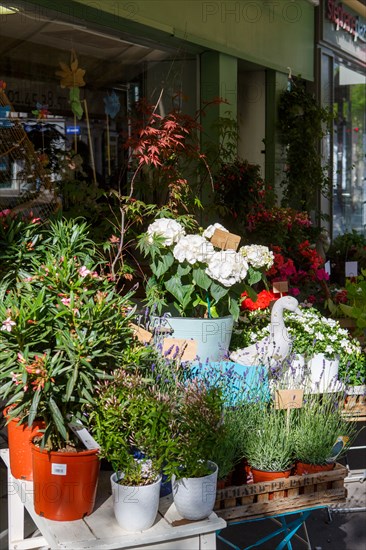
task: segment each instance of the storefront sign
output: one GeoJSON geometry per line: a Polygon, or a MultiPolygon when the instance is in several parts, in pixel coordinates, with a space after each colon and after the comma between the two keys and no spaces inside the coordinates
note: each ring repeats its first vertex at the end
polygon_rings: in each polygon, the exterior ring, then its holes
{"type": "Polygon", "coordinates": [[[343,8],[342,3],[337,3],[336,0],[327,0],[326,17],[336,25],[336,30],[342,29],[353,36],[353,40],[355,41],[359,40],[365,42],[366,40],[366,21],[361,21],[359,17],[352,14],[343,8]]]}

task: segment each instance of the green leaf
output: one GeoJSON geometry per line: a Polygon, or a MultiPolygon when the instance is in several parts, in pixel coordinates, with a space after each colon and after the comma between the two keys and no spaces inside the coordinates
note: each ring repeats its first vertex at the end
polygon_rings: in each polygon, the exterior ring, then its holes
{"type": "Polygon", "coordinates": [[[152,262],[151,265],[151,269],[154,275],[158,278],[159,278],[167,272],[174,262],[174,258],[172,254],[170,253],[169,253],[164,256],[162,256],[160,260],[157,261],[159,262],[152,262]]]}
{"type": "Polygon", "coordinates": [[[209,291],[212,296],[215,300],[217,302],[221,299],[226,295],[227,295],[230,289],[223,286],[217,283],[213,282],[212,281],[211,287],[210,285],[209,291]]]}
{"type": "Polygon", "coordinates": [[[179,264],[177,268],[177,275],[180,277],[182,277],[190,273],[191,269],[192,269],[190,265],[188,265],[185,267],[181,264],[179,264]]]}
{"type": "Polygon", "coordinates": [[[193,269],[193,278],[199,287],[205,289],[203,290],[208,290],[212,281],[208,275],[206,274],[204,269],[200,268],[197,268],[193,269]]]}
{"type": "Polygon", "coordinates": [[[38,405],[41,397],[41,393],[38,389],[33,396],[32,405],[31,404],[28,420],[28,425],[31,426],[36,417],[38,409],[38,405]]]}
{"type": "Polygon", "coordinates": [[[60,410],[56,403],[52,397],[50,397],[49,402],[49,406],[52,417],[53,420],[58,431],[65,441],[67,440],[67,432],[63,418],[60,410]]]}
{"type": "Polygon", "coordinates": [[[240,310],[239,305],[237,301],[231,299],[229,305],[229,310],[234,319],[235,320],[237,320],[239,318],[240,310]]]}
{"type": "Polygon", "coordinates": [[[72,394],[74,390],[75,384],[78,378],[78,365],[79,364],[75,363],[73,369],[72,375],[69,378],[67,382],[65,400],[69,401],[72,394]]]}
{"type": "Polygon", "coordinates": [[[249,285],[253,285],[260,281],[262,278],[262,274],[261,272],[254,269],[250,266],[249,265],[248,274],[248,281],[249,285]]]}
{"type": "Polygon", "coordinates": [[[191,295],[193,290],[192,285],[182,285],[180,277],[175,274],[172,278],[165,282],[165,286],[168,292],[181,304],[187,294],[191,295]]]}

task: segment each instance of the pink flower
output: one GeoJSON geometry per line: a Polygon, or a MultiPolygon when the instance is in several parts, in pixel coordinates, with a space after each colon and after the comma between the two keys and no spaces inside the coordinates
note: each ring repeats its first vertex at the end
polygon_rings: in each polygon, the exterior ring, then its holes
{"type": "Polygon", "coordinates": [[[300,293],[300,290],[296,287],[292,287],[294,288],[289,289],[289,294],[290,294],[295,297],[296,295],[297,297],[300,293]]]}
{"type": "Polygon", "coordinates": [[[4,217],[8,216],[11,212],[11,210],[10,209],[7,209],[0,211],[0,217],[4,217]]]}
{"type": "Polygon", "coordinates": [[[83,277],[84,277],[90,274],[91,272],[90,270],[85,267],[87,266],[83,266],[81,267],[80,267],[78,271],[80,276],[83,277]]]}
{"type": "Polygon", "coordinates": [[[64,305],[69,306],[71,301],[71,299],[69,298],[62,298],[61,301],[64,305]]]}
{"type": "Polygon", "coordinates": [[[3,326],[2,324],[1,330],[5,331],[10,332],[12,331],[12,327],[16,325],[16,323],[10,319],[12,318],[10,317],[9,317],[4,321],[3,322],[3,326]]]}
{"type": "Polygon", "coordinates": [[[316,276],[319,281],[324,280],[329,280],[329,274],[324,270],[326,269],[318,269],[316,272],[316,276]]]}

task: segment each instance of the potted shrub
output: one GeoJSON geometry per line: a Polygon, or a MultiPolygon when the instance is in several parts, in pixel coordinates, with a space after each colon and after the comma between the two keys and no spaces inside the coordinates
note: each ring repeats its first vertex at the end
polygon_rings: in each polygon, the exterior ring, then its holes
{"type": "Polygon", "coordinates": [[[80,221],[53,221],[45,231],[42,255],[34,257],[31,267],[20,282],[6,293],[0,307],[0,359],[2,366],[0,377],[2,383],[1,396],[7,402],[10,417],[19,418],[21,423],[30,426],[36,421],[43,420],[46,426],[36,445],[32,445],[35,511],[51,519],[66,520],[78,519],[93,510],[99,463],[96,449],[79,451],[82,446],[69,425],[70,421],[83,421],[83,406],[92,402],[96,380],[105,377],[122,362],[123,350],[132,339],[127,312],[129,297],[118,294],[114,286],[102,275],[100,258],[96,254],[94,244],[87,237],[87,226],[80,221]],[[69,501],[69,492],[64,483],[76,483],[72,504],[80,503],[82,507],[73,509],[69,501]],[[69,458],[73,465],[79,459],[84,460],[87,471],[84,480],[81,466],[65,465],[69,458]],[[57,490],[57,499],[47,495],[43,483],[49,484],[57,490]],[[46,480],[40,479],[39,461],[46,475],[46,480]],[[90,488],[84,494],[81,483],[83,479],[90,488]],[[71,482],[68,477],[74,469],[76,476],[71,482]],[[93,485],[89,478],[89,473],[93,474],[93,485]]]}
{"type": "Polygon", "coordinates": [[[254,482],[267,481],[280,477],[289,477],[294,464],[292,434],[288,420],[286,411],[282,409],[277,410],[273,406],[261,403],[251,405],[255,408],[255,427],[246,439],[244,450],[245,456],[251,468],[254,482]]]}
{"type": "Polygon", "coordinates": [[[321,396],[308,394],[305,399],[302,408],[297,410],[295,421],[292,426],[293,436],[294,453],[296,460],[296,474],[301,475],[315,473],[319,471],[334,469],[335,461],[344,455],[354,440],[357,434],[357,423],[343,416],[340,395],[328,393],[321,396]]]}
{"type": "Polygon", "coordinates": [[[198,341],[198,356],[203,362],[208,358],[213,361],[221,359],[226,353],[230,343],[233,321],[238,318],[240,293],[245,289],[253,296],[252,285],[262,278],[262,269],[271,266],[272,258],[267,247],[244,246],[237,252],[233,250],[223,250],[216,247],[210,241],[216,229],[227,232],[219,223],[195,233],[186,233],[186,229],[177,219],[159,218],[149,225],[147,232],[140,236],[139,247],[143,254],[149,258],[151,273],[146,285],[146,303],[157,315],[166,314],[162,320],[157,320],[157,327],[164,325],[172,330],[175,338],[192,338],[198,341]]]}
{"type": "Polygon", "coordinates": [[[204,381],[194,378],[189,380],[184,384],[178,384],[177,397],[174,405],[173,416],[174,422],[173,437],[176,443],[175,464],[178,466],[172,476],[172,487],[174,502],[180,515],[187,519],[196,520],[205,518],[212,512],[215,502],[217,482],[218,466],[212,460],[215,455],[215,449],[220,446],[225,439],[225,428],[222,420],[223,408],[223,401],[221,389],[216,386],[208,386],[204,381]]]}
{"type": "Polygon", "coordinates": [[[163,473],[169,473],[172,467],[172,459],[174,455],[175,443],[171,436],[171,408],[168,397],[154,382],[152,378],[146,378],[137,369],[129,371],[119,369],[114,372],[113,379],[100,383],[97,388],[97,395],[94,405],[90,409],[90,424],[94,437],[100,445],[100,456],[106,458],[110,463],[114,472],[111,477],[114,511],[117,521],[122,528],[131,531],[147,530],[154,522],[158,511],[160,488],[163,473]]]}

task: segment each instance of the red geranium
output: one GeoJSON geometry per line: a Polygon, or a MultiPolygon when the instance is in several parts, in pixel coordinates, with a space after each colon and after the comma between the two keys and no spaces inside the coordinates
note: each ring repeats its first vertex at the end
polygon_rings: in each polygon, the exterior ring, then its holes
{"type": "Polygon", "coordinates": [[[251,300],[246,292],[242,293],[241,309],[253,311],[253,310],[264,309],[269,307],[271,301],[275,300],[279,297],[277,296],[272,291],[263,290],[258,293],[256,301],[251,300]]]}

